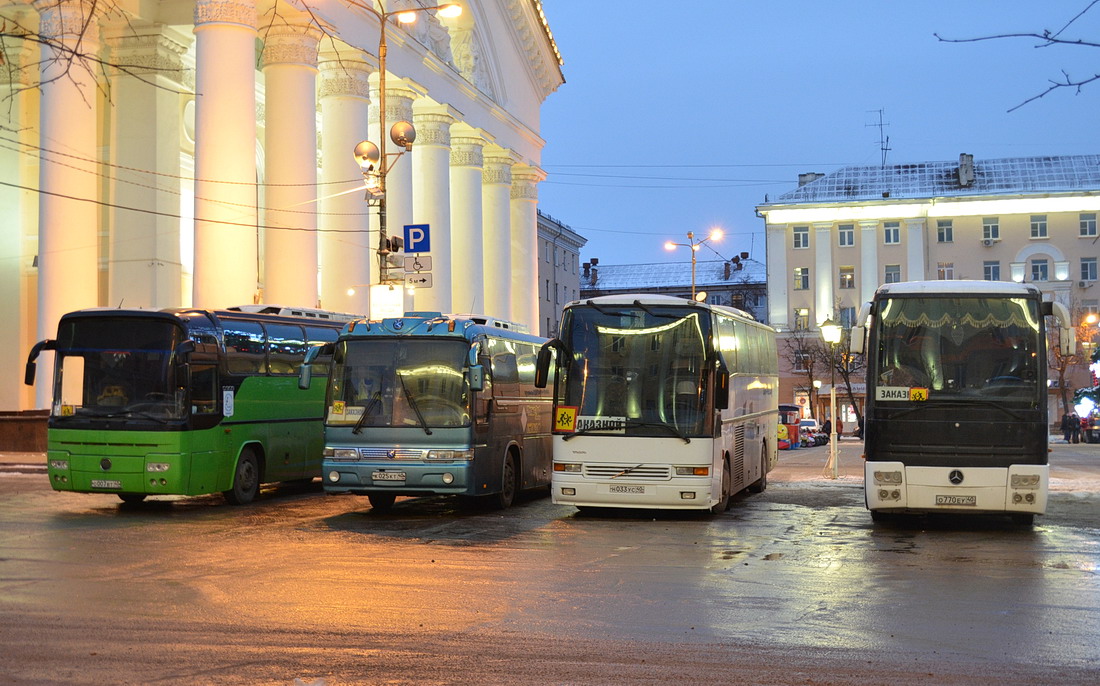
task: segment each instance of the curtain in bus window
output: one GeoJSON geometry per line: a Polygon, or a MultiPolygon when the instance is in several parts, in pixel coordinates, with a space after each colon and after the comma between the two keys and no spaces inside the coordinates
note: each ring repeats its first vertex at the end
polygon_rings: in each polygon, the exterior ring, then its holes
{"type": "Polygon", "coordinates": [[[983,298],[939,298],[935,299],[895,299],[884,302],[879,318],[879,366],[876,371],[878,384],[884,386],[929,388],[932,395],[955,394],[1030,398],[1036,394],[1042,360],[1038,360],[1039,342],[1039,316],[1036,303],[1021,299],[983,298]]]}

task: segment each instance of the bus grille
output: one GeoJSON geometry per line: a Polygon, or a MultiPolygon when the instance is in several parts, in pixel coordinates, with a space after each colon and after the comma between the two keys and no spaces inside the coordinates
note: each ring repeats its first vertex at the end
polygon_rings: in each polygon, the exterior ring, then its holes
{"type": "Polygon", "coordinates": [[[598,478],[615,478],[620,480],[639,479],[655,479],[668,480],[670,476],[670,468],[666,466],[654,465],[639,466],[632,464],[621,464],[617,465],[605,464],[585,464],[584,469],[585,477],[598,478]]]}
{"type": "Polygon", "coordinates": [[[376,448],[359,448],[359,457],[363,460],[384,460],[388,459],[405,460],[421,460],[425,459],[425,451],[418,449],[400,449],[375,447],[376,448]]]}

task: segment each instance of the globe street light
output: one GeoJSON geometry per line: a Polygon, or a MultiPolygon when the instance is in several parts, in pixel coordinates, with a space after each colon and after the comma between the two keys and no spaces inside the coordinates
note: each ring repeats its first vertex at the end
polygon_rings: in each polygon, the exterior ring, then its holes
{"type": "Polygon", "coordinates": [[[389,131],[389,138],[403,150],[389,155],[386,150],[386,62],[387,54],[386,27],[391,17],[395,17],[400,24],[410,24],[416,21],[418,12],[438,10],[439,16],[450,18],[459,16],[462,11],[461,6],[453,3],[424,7],[413,7],[386,12],[380,0],[381,11],[358,0],[349,0],[351,5],[376,17],[379,22],[379,145],[364,140],[356,145],[353,153],[367,181],[367,204],[373,202],[378,206],[379,244],[377,252],[379,257],[380,283],[388,283],[388,258],[391,246],[388,238],[386,212],[386,176],[393,164],[387,160],[389,156],[396,158],[407,151],[411,151],[416,136],[415,129],[411,123],[403,121],[396,122],[389,131]]]}
{"type": "Polygon", "coordinates": [[[830,397],[830,409],[829,462],[827,466],[831,466],[831,478],[838,479],[837,429],[835,382],[836,356],[836,346],[839,342],[841,337],[841,327],[830,318],[820,324],[821,335],[824,342],[830,346],[830,370],[831,374],[830,397]]]}
{"type": "Polygon", "coordinates": [[[693,232],[687,232],[688,243],[676,243],[668,240],[664,245],[666,250],[672,251],[679,247],[688,247],[691,251],[691,284],[692,300],[696,300],[696,283],[695,279],[696,269],[696,253],[702,244],[709,240],[718,240],[724,235],[721,230],[716,228],[712,230],[709,235],[696,241],[693,232]]]}

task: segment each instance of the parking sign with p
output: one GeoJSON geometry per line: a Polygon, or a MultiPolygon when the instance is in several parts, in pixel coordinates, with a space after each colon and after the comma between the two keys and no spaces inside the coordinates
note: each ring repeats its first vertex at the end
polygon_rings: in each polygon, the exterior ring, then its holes
{"type": "Polygon", "coordinates": [[[423,253],[430,252],[430,236],[428,224],[404,225],[404,249],[405,253],[423,253]]]}

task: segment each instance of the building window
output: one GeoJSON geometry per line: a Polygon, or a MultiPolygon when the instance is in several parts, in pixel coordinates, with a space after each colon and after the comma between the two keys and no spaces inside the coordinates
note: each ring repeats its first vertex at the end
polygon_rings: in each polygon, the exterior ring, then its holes
{"type": "Polygon", "coordinates": [[[810,356],[808,353],[800,352],[795,352],[794,357],[794,372],[799,373],[805,373],[809,371],[809,366],[810,356]]]}
{"type": "Polygon", "coordinates": [[[855,233],[853,224],[843,224],[838,226],[838,245],[841,247],[850,247],[854,246],[854,237],[855,233]]]}
{"type": "Polygon", "coordinates": [[[937,241],[940,243],[949,243],[953,242],[953,224],[952,220],[937,220],[937,241]]]}
{"type": "Polygon", "coordinates": [[[546,294],[545,298],[547,302],[551,302],[551,287],[550,280],[546,278],[545,283],[545,294],[546,294]]]}
{"type": "Polygon", "coordinates": [[[996,217],[985,217],[983,220],[983,239],[996,241],[1000,239],[999,232],[999,219],[996,217]]]}
{"type": "Polygon", "coordinates": [[[1097,257],[1087,257],[1085,258],[1081,258],[1081,263],[1080,276],[1081,280],[1090,281],[1097,281],[1097,257]]]}
{"type": "Polygon", "coordinates": [[[805,267],[794,268],[794,290],[809,290],[809,268],[805,267]]]}
{"type": "Polygon", "coordinates": [[[795,226],[793,229],[793,245],[794,249],[805,249],[809,248],[809,226],[795,226]]]}
{"type": "Polygon", "coordinates": [[[939,262],[937,265],[937,278],[940,280],[954,280],[954,267],[953,263],[939,262]]]}
{"type": "Polygon", "coordinates": [[[1032,281],[1039,281],[1046,282],[1049,278],[1049,269],[1048,260],[1043,258],[1038,258],[1031,261],[1031,277],[1032,281]]]}
{"type": "Polygon", "coordinates": [[[549,243],[544,243],[544,261],[549,263],[551,258],[551,247],[549,243]]]}
{"type": "Polygon", "coordinates": [[[808,329],[809,323],[809,312],[808,308],[796,308],[794,311],[794,326],[795,330],[804,330],[808,329]]]}
{"type": "Polygon", "coordinates": [[[1097,237],[1097,226],[1096,213],[1082,213],[1080,216],[1080,231],[1079,235],[1082,237],[1097,237]]]}
{"type": "Polygon", "coordinates": [[[839,322],[842,328],[849,329],[853,327],[855,323],[856,311],[854,306],[849,306],[840,308],[839,313],[839,322]]]}
{"type": "Polygon", "coordinates": [[[1095,299],[1091,299],[1087,300],[1082,300],[1080,306],[1082,313],[1087,314],[1091,313],[1094,314],[1100,314],[1100,302],[1095,299]]]}
{"type": "Polygon", "coordinates": [[[850,266],[842,266],[839,270],[839,288],[844,289],[849,289],[854,288],[854,267],[850,266]]]}
{"type": "Polygon", "coordinates": [[[897,283],[901,282],[901,272],[900,265],[885,265],[884,280],[884,284],[897,283]]]}
{"type": "Polygon", "coordinates": [[[1000,265],[999,261],[983,261],[983,278],[988,281],[1001,281],[1000,270],[1000,265]]]}
{"type": "Polygon", "coordinates": [[[1047,219],[1046,215],[1032,215],[1030,219],[1030,237],[1034,239],[1048,238],[1047,229],[1047,219]]]}
{"type": "Polygon", "coordinates": [[[889,222],[884,222],[884,244],[889,245],[893,245],[900,244],[900,222],[891,221],[889,222]]]}

